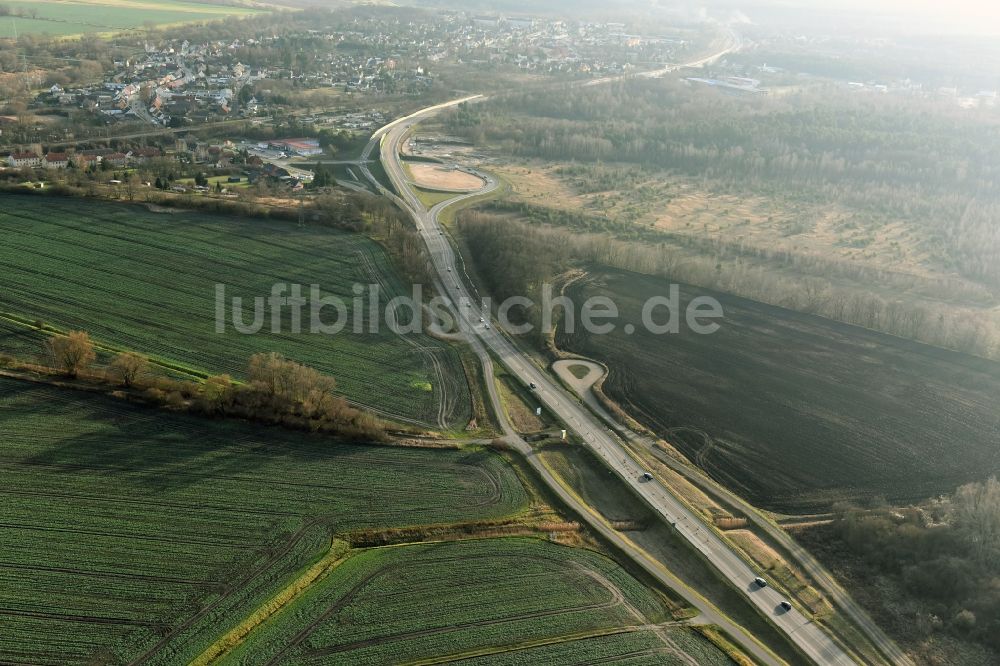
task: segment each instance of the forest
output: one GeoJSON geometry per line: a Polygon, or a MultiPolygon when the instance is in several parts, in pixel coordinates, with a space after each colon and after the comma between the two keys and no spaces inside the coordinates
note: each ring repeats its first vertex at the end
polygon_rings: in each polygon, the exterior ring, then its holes
{"type": "Polygon", "coordinates": [[[613,86],[562,89],[549,94],[511,95],[454,112],[449,128],[477,143],[497,146],[504,153],[561,161],[631,163],[702,178],[723,190],[792,195],[815,201],[845,203],[872,216],[874,223],[890,215],[905,220],[924,235],[926,246],[949,269],[1000,288],[1000,231],[992,223],[1000,209],[1000,164],[994,157],[1000,150],[1000,120],[918,100],[854,96],[833,90],[776,97],[731,97],[678,82],[631,80],[613,86]]]}
{"type": "Polygon", "coordinates": [[[996,663],[1000,648],[1000,484],[994,477],[985,482],[965,485],[950,494],[916,506],[896,510],[883,507],[844,507],[832,523],[799,531],[795,537],[829,563],[844,580],[851,581],[850,592],[872,608],[881,623],[911,644],[923,644],[924,653],[934,653],[946,641],[951,654],[962,654],[962,663],[996,663]],[[962,653],[957,651],[955,644],[964,644],[962,653]]]}
{"type": "MultiPolygon", "coordinates": [[[[994,309],[1000,296],[1000,208],[1000,123],[994,113],[946,107],[936,101],[880,95],[853,95],[833,87],[779,96],[731,96],[681,81],[629,80],[614,85],[509,95],[455,110],[447,119],[448,130],[505,157],[560,165],[554,173],[576,193],[615,192],[628,202],[625,211],[559,210],[525,201],[494,204],[493,211],[549,225],[603,233],[610,247],[619,241],[631,241],[630,252],[659,257],[653,273],[918,340],[991,357],[998,353],[994,309]],[[685,233],[637,224],[627,213],[651,198],[663,205],[672,195],[650,193],[650,182],[683,179],[713,196],[756,197],[771,201],[776,215],[798,202],[808,203],[812,210],[837,210],[827,252],[789,249],[790,245],[747,242],[733,234],[685,233]],[[902,248],[864,247],[892,229],[906,242],[907,265],[901,264],[902,248]],[[850,245],[866,251],[861,259],[844,259],[833,251],[850,245]]],[[[791,219],[781,235],[795,239],[812,233],[815,219],[791,219]]]]}

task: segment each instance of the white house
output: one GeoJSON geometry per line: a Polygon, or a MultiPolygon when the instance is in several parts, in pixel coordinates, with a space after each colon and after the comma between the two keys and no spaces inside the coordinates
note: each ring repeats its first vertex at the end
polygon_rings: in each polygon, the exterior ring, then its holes
{"type": "Polygon", "coordinates": [[[34,167],[40,166],[42,158],[37,154],[29,152],[15,152],[10,155],[7,160],[9,166],[17,168],[34,167]]]}
{"type": "Polygon", "coordinates": [[[68,155],[65,153],[58,153],[48,152],[44,158],[44,167],[51,169],[63,169],[68,167],[69,161],[68,155]]]}

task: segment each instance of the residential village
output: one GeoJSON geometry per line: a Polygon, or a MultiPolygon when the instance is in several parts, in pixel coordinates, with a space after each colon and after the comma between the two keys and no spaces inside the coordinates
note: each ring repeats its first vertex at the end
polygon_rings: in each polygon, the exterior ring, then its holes
{"type": "Polygon", "coordinates": [[[116,121],[137,121],[153,125],[176,127],[213,120],[269,116],[285,106],[284,95],[276,93],[268,82],[279,81],[299,89],[328,89],[370,95],[425,93],[435,82],[437,68],[445,64],[479,65],[563,76],[601,76],[626,72],[630,67],[668,63],[685,41],[672,37],[644,37],[627,33],[622,23],[568,25],[565,21],[541,21],[529,18],[476,17],[462,13],[440,13],[431,20],[402,22],[372,15],[367,21],[282,34],[194,43],[182,38],[142,43],[142,51],[116,60],[102,82],[72,88],[53,84],[30,103],[35,113],[74,109],[92,114],[107,124],[116,121]]]}
{"type": "Polygon", "coordinates": [[[86,173],[116,169],[154,168],[159,172],[234,171],[253,181],[267,176],[291,187],[300,187],[309,173],[286,168],[289,159],[336,155],[340,146],[355,145],[393,117],[409,97],[431,95],[439,81],[455,86],[446,73],[456,64],[464,71],[488,70],[496,75],[572,79],[612,75],[671,62],[687,44],[679,35],[638,36],[619,23],[585,23],[447,12],[404,15],[374,11],[345,17],[323,13],[330,25],[295,14],[284,23],[235,38],[201,40],[198,33],[121,43],[100,80],[81,85],[57,80],[34,94],[23,116],[0,116],[0,158],[7,169],[48,171],[68,169],[86,173]],[[302,100],[312,94],[330,102],[311,107],[302,100]],[[135,136],[132,140],[99,140],[103,137],[135,136]]]}

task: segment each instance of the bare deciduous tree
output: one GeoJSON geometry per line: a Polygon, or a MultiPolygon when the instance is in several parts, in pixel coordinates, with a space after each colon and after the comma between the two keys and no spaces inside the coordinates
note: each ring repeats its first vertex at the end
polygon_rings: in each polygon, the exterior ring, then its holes
{"type": "Polygon", "coordinates": [[[979,560],[984,563],[995,564],[1000,556],[1000,482],[994,476],[983,483],[973,483],[961,486],[957,491],[951,503],[951,509],[955,528],[979,560]]]}
{"type": "Polygon", "coordinates": [[[285,358],[280,354],[272,352],[257,354],[251,357],[248,370],[249,378],[252,384],[259,387],[270,396],[283,398],[295,402],[304,402],[308,399],[311,404],[323,403],[323,396],[331,395],[335,387],[335,379],[306,366],[285,358]]]}
{"type": "Polygon", "coordinates": [[[124,352],[117,355],[113,360],[110,366],[110,371],[119,378],[122,384],[126,387],[131,387],[140,376],[145,373],[148,367],[148,363],[147,359],[133,352],[124,352]]]}
{"type": "Polygon", "coordinates": [[[208,413],[220,413],[225,412],[227,406],[231,403],[232,397],[231,393],[233,385],[230,375],[218,375],[207,378],[202,386],[199,398],[202,406],[208,413]]]}
{"type": "Polygon", "coordinates": [[[47,341],[46,346],[54,367],[62,371],[70,377],[77,377],[79,373],[87,368],[96,358],[96,354],[88,333],[81,331],[73,331],[64,336],[54,336],[47,341]]]}

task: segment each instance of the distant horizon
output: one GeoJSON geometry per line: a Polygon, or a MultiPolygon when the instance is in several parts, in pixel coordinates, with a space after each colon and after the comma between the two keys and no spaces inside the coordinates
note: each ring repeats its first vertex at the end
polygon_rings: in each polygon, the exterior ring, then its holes
{"type": "Polygon", "coordinates": [[[933,0],[709,0],[705,2],[663,2],[664,6],[673,8],[684,7],[693,9],[701,6],[724,8],[744,14],[751,22],[755,22],[755,12],[765,12],[771,19],[777,11],[788,10],[800,18],[807,12],[814,10],[825,17],[831,13],[847,15],[862,13],[879,17],[884,20],[898,21],[900,31],[913,34],[988,35],[1000,35],[1000,5],[974,0],[956,0],[944,6],[933,0]]]}

